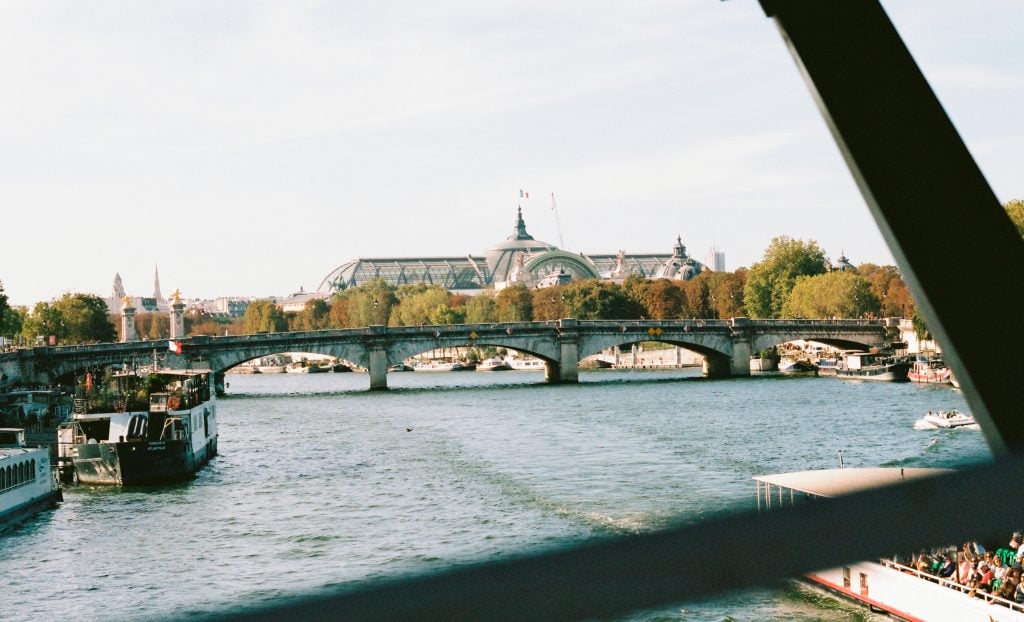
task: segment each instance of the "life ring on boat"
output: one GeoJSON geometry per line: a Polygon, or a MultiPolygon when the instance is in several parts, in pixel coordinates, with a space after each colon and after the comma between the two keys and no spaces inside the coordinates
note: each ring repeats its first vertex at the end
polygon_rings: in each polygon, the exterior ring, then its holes
{"type": "Polygon", "coordinates": [[[168,410],[175,410],[179,409],[181,404],[181,400],[179,396],[173,395],[168,397],[167,406],[168,410]]]}

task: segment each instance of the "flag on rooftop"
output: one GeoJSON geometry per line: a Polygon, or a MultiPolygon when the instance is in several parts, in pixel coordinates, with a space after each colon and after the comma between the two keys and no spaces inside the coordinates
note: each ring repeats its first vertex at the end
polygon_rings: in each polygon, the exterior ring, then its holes
{"type": "Polygon", "coordinates": [[[529,192],[523,191],[525,190],[520,189],[520,198],[523,198],[528,199],[529,197],[529,192]]]}

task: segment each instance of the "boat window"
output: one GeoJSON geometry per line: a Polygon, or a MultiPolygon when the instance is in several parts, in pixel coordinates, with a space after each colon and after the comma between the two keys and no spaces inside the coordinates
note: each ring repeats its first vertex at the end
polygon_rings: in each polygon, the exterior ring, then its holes
{"type": "Polygon", "coordinates": [[[131,440],[145,439],[147,434],[148,418],[144,415],[135,415],[131,417],[128,425],[126,439],[131,440]]]}
{"type": "Polygon", "coordinates": [[[7,489],[7,469],[0,469],[0,491],[7,489]]]}
{"type": "Polygon", "coordinates": [[[29,481],[35,481],[36,477],[36,463],[33,458],[30,463],[30,468],[29,481]]]}

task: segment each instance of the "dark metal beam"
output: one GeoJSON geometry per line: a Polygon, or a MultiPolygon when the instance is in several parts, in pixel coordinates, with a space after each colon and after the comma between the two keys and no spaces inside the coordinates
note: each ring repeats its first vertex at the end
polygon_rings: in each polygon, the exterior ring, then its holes
{"type": "Polygon", "coordinates": [[[775,20],[920,308],[957,377],[995,455],[1024,448],[1024,418],[1019,415],[1024,396],[1020,383],[1008,379],[1024,378],[1024,335],[1020,302],[1024,297],[1024,244],[882,7],[875,0],[760,0],[765,13],[775,20]]]}

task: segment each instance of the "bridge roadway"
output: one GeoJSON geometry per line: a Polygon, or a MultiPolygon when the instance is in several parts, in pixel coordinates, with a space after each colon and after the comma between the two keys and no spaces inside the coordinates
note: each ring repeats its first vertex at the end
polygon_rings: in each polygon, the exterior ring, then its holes
{"type": "Polygon", "coordinates": [[[751,320],[743,317],[721,320],[611,320],[587,321],[564,319],[559,321],[399,327],[372,326],[363,328],[214,337],[198,336],[182,339],[183,354],[169,353],[166,340],[53,347],[36,347],[0,353],[0,388],[20,384],[49,384],[70,373],[112,364],[146,364],[158,356],[163,366],[182,368],[207,364],[222,379],[222,373],[243,362],[281,352],[304,352],[322,354],[344,359],[368,369],[371,389],[387,389],[387,367],[417,354],[439,348],[473,345],[503,347],[530,354],[546,361],[546,382],[578,382],[578,361],[609,348],[647,341],[666,342],[703,355],[705,376],[749,376],[749,357],[764,349],[793,340],[806,339],[846,348],[868,348],[896,340],[899,320],[751,320]]]}

